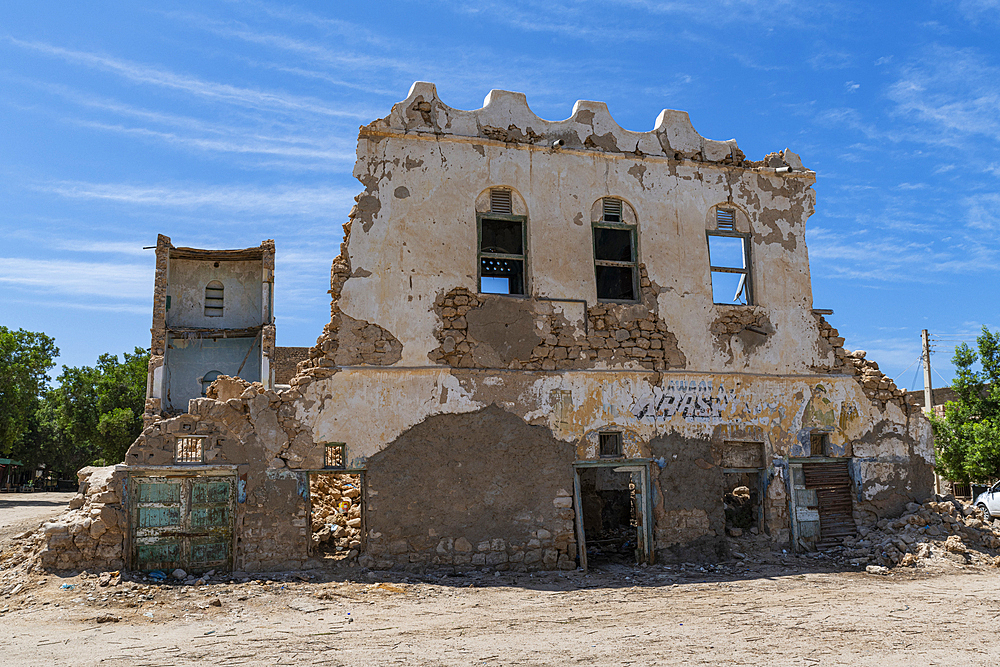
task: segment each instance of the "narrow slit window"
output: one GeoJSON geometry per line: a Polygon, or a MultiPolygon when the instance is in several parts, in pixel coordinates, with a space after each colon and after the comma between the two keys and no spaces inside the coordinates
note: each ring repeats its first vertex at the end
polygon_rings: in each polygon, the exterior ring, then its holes
{"type": "Polygon", "coordinates": [[[708,240],[713,299],[716,304],[728,304],[749,305],[753,303],[750,280],[750,261],[747,235],[736,233],[708,233],[708,240]]]}
{"type": "Polygon", "coordinates": [[[601,432],[599,435],[599,440],[600,456],[603,458],[612,458],[621,457],[623,452],[622,445],[622,436],[620,432],[601,432]]]}
{"type": "Polygon", "coordinates": [[[636,229],[634,225],[622,223],[622,200],[606,197],[602,204],[603,215],[600,221],[593,224],[593,231],[597,295],[599,300],[622,301],[637,301],[637,273],[636,229]]]}
{"type": "Polygon", "coordinates": [[[212,281],[205,287],[205,297],[204,314],[208,317],[219,317],[223,316],[224,304],[224,287],[222,283],[218,281],[212,281]]]}
{"type": "Polygon", "coordinates": [[[520,295],[526,295],[526,228],[526,219],[522,216],[511,215],[511,192],[507,190],[495,190],[491,191],[491,213],[479,215],[479,284],[481,293],[520,295]]]}
{"type": "Polygon", "coordinates": [[[827,455],[829,450],[829,434],[822,432],[815,432],[810,434],[810,456],[815,457],[823,457],[827,455]]]}
{"type": "Polygon", "coordinates": [[[324,469],[346,469],[345,456],[345,443],[326,443],[324,447],[324,469]]]}
{"type": "Polygon", "coordinates": [[[176,437],[175,446],[175,463],[202,463],[204,459],[204,437],[188,436],[176,437]]]}

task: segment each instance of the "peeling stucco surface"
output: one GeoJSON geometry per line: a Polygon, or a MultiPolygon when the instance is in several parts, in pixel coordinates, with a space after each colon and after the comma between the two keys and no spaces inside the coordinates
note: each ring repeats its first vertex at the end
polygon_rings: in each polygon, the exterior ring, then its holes
{"type": "MultiPolygon", "coordinates": [[[[292,389],[269,398],[267,407],[196,400],[196,431],[228,428],[237,444],[225,460],[262,456],[272,471],[258,481],[309,471],[327,442],[345,443],[349,469],[380,464],[377,509],[415,502],[430,503],[414,515],[431,523],[437,507],[448,519],[445,534],[384,519],[369,526],[369,565],[476,565],[465,556],[516,568],[525,550],[553,549],[541,565],[569,567],[567,476],[546,477],[546,509],[534,519],[508,512],[466,524],[454,507],[439,506],[422,479],[398,477],[422,497],[387,499],[398,463],[415,451],[430,461],[447,455],[448,442],[460,443],[464,462],[476,449],[463,431],[474,430],[485,461],[502,449],[528,461],[536,455],[521,443],[501,443],[500,428],[524,433],[548,467],[557,458],[571,480],[571,461],[597,458],[597,433],[607,429],[622,431],[626,457],[652,461],[656,552],[663,558],[712,557],[726,551],[721,505],[722,453],[731,442],[752,442],[763,450],[768,535],[776,544],[789,541],[788,461],[811,456],[811,434],[823,433],[833,455],[851,459],[861,512],[885,513],[929,493],[932,450],[928,423],[862,353],[848,352],[835,329],[814,311],[804,226],[815,205],[814,175],[789,149],[750,163],[734,142],[711,141],[695,133],[686,113],[664,110],[651,132],[628,132],[617,125],[600,102],[578,102],[567,121],[544,121],[530,111],[522,94],[493,90],[482,109],[462,112],[443,104],[431,84],[417,84],[388,116],[361,128],[354,174],[365,187],[344,225],[344,240],[331,268],[331,319],[291,381],[292,389]],[[513,215],[526,219],[526,295],[516,297],[478,293],[477,214],[488,211],[490,188],[510,190],[513,215]],[[636,302],[601,302],[596,295],[592,226],[603,197],[620,198],[636,230],[636,302]],[[714,231],[716,208],[734,211],[735,230],[750,237],[754,304],[744,306],[713,304],[706,232],[714,231]],[[537,536],[559,532],[559,541],[546,548],[537,536]],[[248,412],[237,418],[220,405],[248,412]]],[[[491,489],[476,485],[451,496],[465,508],[487,503],[491,489]]],[[[145,444],[129,456],[165,450],[145,444]]],[[[451,480],[466,474],[441,470],[451,480]]]]}

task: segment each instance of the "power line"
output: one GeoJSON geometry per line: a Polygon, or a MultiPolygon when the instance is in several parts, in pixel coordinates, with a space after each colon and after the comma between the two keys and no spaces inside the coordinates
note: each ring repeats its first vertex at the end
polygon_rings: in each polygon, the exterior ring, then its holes
{"type": "Polygon", "coordinates": [[[910,367],[911,367],[915,364],[920,362],[922,359],[922,357],[918,356],[917,359],[908,366],[900,373],[894,378],[893,379],[894,382],[901,376],[908,371],[910,367]]]}

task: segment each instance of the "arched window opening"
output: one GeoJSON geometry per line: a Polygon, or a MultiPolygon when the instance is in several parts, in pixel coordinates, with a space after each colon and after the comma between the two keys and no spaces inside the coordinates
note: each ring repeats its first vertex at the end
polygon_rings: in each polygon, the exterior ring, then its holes
{"type": "Polygon", "coordinates": [[[526,252],[526,216],[513,215],[512,190],[504,188],[494,188],[490,190],[489,213],[478,213],[479,253],[479,281],[480,293],[523,295],[527,293],[525,276],[526,252]]]}
{"type": "Polygon", "coordinates": [[[205,397],[208,389],[212,382],[218,378],[222,373],[216,370],[212,370],[204,375],[201,381],[202,386],[201,395],[205,397]]]}
{"type": "Polygon", "coordinates": [[[626,209],[623,200],[607,196],[601,200],[599,210],[595,204],[593,214],[596,218],[592,220],[597,294],[599,301],[618,301],[633,302],[638,300],[638,261],[636,243],[636,225],[625,217],[634,219],[631,209],[626,209]]]}
{"type": "Polygon", "coordinates": [[[224,304],[224,287],[222,283],[218,281],[212,281],[205,287],[205,299],[204,314],[208,317],[219,317],[223,316],[224,304]]]}

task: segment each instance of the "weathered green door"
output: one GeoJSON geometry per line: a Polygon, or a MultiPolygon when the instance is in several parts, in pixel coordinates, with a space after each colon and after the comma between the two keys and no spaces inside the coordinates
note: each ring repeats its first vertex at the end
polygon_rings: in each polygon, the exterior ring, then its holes
{"type": "Polygon", "coordinates": [[[169,571],[178,567],[194,573],[215,570],[231,570],[235,487],[233,477],[206,476],[146,477],[134,476],[131,478],[132,564],[133,569],[147,571],[157,569],[169,571]]]}
{"type": "Polygon", "coordinates": [[[183,531],[184,503],[184,480],[163,478],[135,478],[133,489],[133,532],[134,562],[137,569],[146,570],[162,569],[167,571],[180,567],[183,559],[183,541],[180,535],[183,531]]]}

